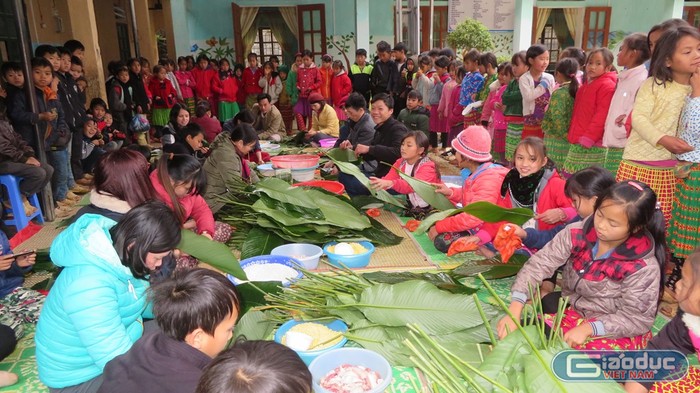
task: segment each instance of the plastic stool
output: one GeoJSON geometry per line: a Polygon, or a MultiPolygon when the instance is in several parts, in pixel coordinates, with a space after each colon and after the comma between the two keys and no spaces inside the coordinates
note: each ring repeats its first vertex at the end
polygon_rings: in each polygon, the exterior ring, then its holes
{"type": "Polygon", "coordinates": [[[19,186],[20,178],[7,174],[5,175],[0,175],[0,184],[6,188],[9,197],[11,208],[6,208],[7,213],[12,213],[13,217],[3,221],[7,225],[11,225],[15,226],[17,231],[24,229],[32,219],[37,218],[39,223],[43,224],[44,220],[41,208],[36,193],[27,198],[30,204],[37,208],[36,212],[29,216],[25,214],[19,186]]]}

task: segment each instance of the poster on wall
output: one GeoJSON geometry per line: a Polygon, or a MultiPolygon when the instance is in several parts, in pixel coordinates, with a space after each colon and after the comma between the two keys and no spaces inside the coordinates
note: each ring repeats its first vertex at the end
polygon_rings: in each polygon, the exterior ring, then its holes
{"type": "Polygon", "coordinates": [[[474,19],[479,21],[485,25],[490,31],[512,31],[514,27],[515,0],[449,0],[448,7],[448,32],[451,32],[460,23],[467,19],[474,19]]]}

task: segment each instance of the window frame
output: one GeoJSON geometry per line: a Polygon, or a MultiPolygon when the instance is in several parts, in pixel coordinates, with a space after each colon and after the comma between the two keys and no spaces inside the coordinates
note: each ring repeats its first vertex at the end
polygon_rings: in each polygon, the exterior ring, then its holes
{"type": "Polygon", "coordinates": [[[602,33],[602,42],[600,47],[607,47],[609,39],[610,29],[610,23],[612,7],[586,7],[585,10],[583,35],[582,38],[582,48],[584,51],[588,51],[598,47],[599,46],[589,47],[589,41],[588,37],[592,31],[595,37],[599,32],[602,33]],[[604,13],[604,24],[602,29],[597,28],[600,15],[600,13],[604,13]],[[596,21],[595,28],[591,29],[590,27],[591,17],[595,12],[596,21]]]}
{"type": "Polygon", "coordinates": [[[271,27],[259,27],[258,29],[256,42],[255,40],[251,51],[257,54],[260,60],[261,65],[268,61],[271,56],[277,56],[277,58],[281,60],[283,57],[283,51],[279,42],[278,42],[271,29],[271,27]],[[264,32],[265,30],[269,31],[271,39],[270,41],[265,41],[264,36],[264,32]],[[270,44],[272,48],[272,53],[267,53],[264,48],[265,48],[265,44],[270,44]],[[275,52],[275,45],[279,50],[279,52],[275,52]],[[255,47],[258,44],[258,49],[256,52],[255,47]]]}

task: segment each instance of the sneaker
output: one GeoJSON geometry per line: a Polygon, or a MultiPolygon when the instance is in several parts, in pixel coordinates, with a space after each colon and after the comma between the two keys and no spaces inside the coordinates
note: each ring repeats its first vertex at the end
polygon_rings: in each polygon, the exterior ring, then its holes
{"type": "Polygon", "coordinates": [[[60,218],[65,218],[71,215],[71,213],[70,209],[66,209],[65,207],[60,207],[60,206],[55,208],[54,212],[55,218],[62,219],[60,218]]]}
{"type": "Polygon", "coordinates": [[[75,194],[85,194],[89,192],[90,192],[90,188],[88,187],[77,184],[69,190],[75,194]]]}
{"type": "Polygon", "coordinates": [[[66,195],[66,198],[69,199],[74,200],[77,202],[81,200],[82,198],[82,196],[75,193],[71,191],[68,191],[66,195]]]}

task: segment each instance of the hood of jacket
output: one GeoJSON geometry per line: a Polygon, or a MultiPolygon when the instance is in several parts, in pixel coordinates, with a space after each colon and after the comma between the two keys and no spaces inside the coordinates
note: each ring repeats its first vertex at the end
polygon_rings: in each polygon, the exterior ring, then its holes
{"type": "Polygon", "coordinates": [[[419,106],[412,110],[409,110],[409,112],[416,114],[420,114],[428,116],[430,116],[430,110],[429,110],[423,106],[419,106]]]}
{"type": "Polygon", "coordinates": [[[643,74],[644,76],[648,75],[648,71],[645,65],[643,64],[636,67],[630,69],[626,69],[620,72],[617,76],[617,80],[621,82],[631,78],[633,78],[643,74]]]}
{"type": "Polygon", "coordinates": [[[86,214],[81,217],[57,236],[50,247],[50,257],[54,264],[67,268],[85,265],[96,266],[113,274],[121,280],[125,281],[134,278],[128,267],[123,265],[114,247],[109,230],[116,225],[116,221],[100,215],[92,214],[86,214]]]}
{"type": "Polygon", "coordinates": [[[584,82],[587,84],[593,86],[597,84],[610,81],[614,84],[616,84],[618,79],[617,73],[615,72],[610,71],[605,73],[599,77],[597,78],[592,82],[584,82]]]}

